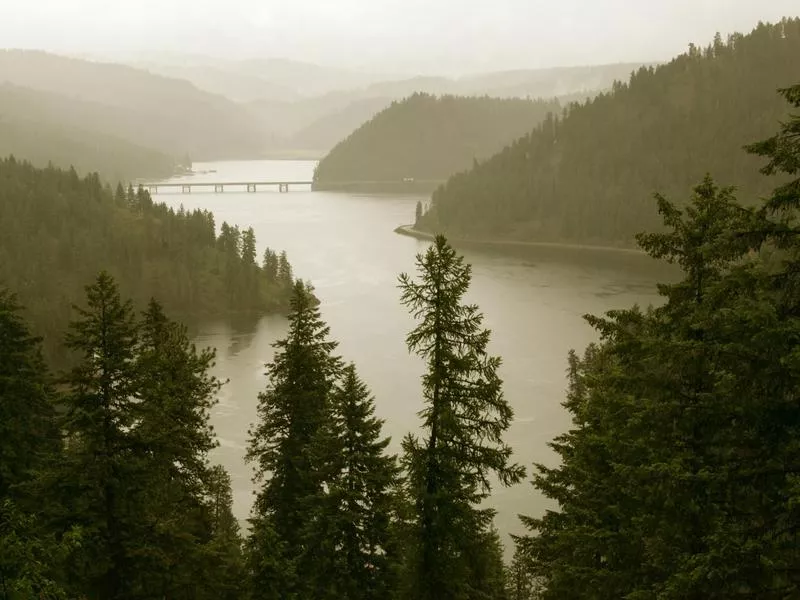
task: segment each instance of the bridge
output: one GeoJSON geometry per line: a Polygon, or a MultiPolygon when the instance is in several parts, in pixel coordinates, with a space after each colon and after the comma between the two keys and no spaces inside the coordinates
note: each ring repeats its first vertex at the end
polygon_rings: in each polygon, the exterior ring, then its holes
{"type": "Polygon", "coordinates": [[[249,181],[238,182],[234,181],[218,182],[145,182],[137,184],[153,194],[157,194],[160,189],[179,189],[181,193],[187,194],[192,192],[193,189],[200,189],[204,191],[216,193],[222,193],[226,191],[245,191],[251,193],[257,192],[259,187],[277,187],[279,192],[288,192],[290,186],[311,186],[313,181],[249,181]]]}

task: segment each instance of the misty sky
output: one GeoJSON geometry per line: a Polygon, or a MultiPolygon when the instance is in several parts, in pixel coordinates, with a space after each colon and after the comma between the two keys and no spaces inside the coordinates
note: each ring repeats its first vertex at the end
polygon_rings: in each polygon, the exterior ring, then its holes
{"type": "Polygon", "coordinates": [[[748,31],[760,20],[771,21],[800,14],[799,0],[268,0],[0,0],[0,44],[6,47],[37,48],[64,53],[91,53],[112,56],[162,52],[202,54],[226,58],[279,57],[367,69],[460,73],[487,70],[666,59],[684,50],[689,42],[708,43],[715,32],[748,31]]]}

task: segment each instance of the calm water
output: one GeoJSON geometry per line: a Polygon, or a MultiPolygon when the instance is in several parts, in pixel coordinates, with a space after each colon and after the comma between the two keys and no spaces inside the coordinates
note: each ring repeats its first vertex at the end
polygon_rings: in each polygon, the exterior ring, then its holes
{"type": "MultiPolygon", "coordinates": [[[[398,301],[397,274],[414,269],[414,256],[428,244],[393,233],[394,227],[412,221],[417,197],[380,196],[296,190],[290,192],[159,194],[157,200],[189,209],[202,208],[214,211],[218,227],[223,221],[256,231],[260,253],[266,246],[286,250],[298,276],[313,281],[326,320],[344,358],[357,364],[360,374],[375,393],[378,415],[386,420],[385,432],[392,437],[395,451],[404,435],[418,426],[420,361],[408,354],[403,339],[414,323],[398,301]]],[[[504,253],[467,249],[463,251],[475,270],[469,299],[479,304],[493,333],[491,351],[502,356],[506,396],[514,408],[516,420],[507,437],[520,463],[554,462],[546,443],[569,426],[569,420],[560,403],[564,400],[566,357],[571,348],[582,349],[596,337],[580,316],[655,301],[654,282],[665,273],[652,260],[638,255],[574,250],[530,250],[504,253]]],[[[212,418],[221,443],[215,458],[232,473],[237,517],[246,519],[252,499],[251,470],[243,461],[249,425],[255,420],[256,395],[265,386],[264,365],[272,356],[271,344],[286,333],[285,319],[269,316],[256,322],[212,322],[204,328],[197,342],[218,348],[217,375],[231,381],[224,387],[212,418]]],[[[246,161],[195,164],[195,171],[216,170],[185,179],[191,181],[310,180],[315,163],[303,161],[246,161]]],[[[550,505],[526,482],[509,489],[496,489],[491,502],[499,510],[496,522],[502,534],[521,530],[516,514],[538,514],[550,505]]]]}

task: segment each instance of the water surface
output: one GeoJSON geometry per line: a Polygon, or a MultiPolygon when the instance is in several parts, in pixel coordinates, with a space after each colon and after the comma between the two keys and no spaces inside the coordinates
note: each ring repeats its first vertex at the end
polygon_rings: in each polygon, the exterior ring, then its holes
{"type": "MultiPolygon", "coordinates": [[[[377,414],[386,421],[385,432],[393,438],[392,448],[398,452],[401,438],[419,426],[421,361],[408,353],[403,339],[415,324],[399,302],[398,273],[413,270],[415,254],[424,250],[428,243],[393,233],[393,228],[412,220],[418,198],[311,191],[300,187],[285,194],[272,189],[250,193],[160,193],[155,199],[188,209],[201,208],[213,211],[218,227],[223,221],[256,231],[260,253],[266,246],[287,251],[297,276],[313,281],[325,319],[344,359],[353,362],[376,396],[377,414]]],[[[490,351],[503,357],[502,373],[507,398],[515,410],[515,421],[507,436],[520,463],[554,462],[546,443],[570,425],[563,407],[567,351],[583,348],[597,337],[581,316],[656,301],[654,283],[665,271],[648,258],[632,254],[546,248],[502,251],[469,248],[463,251],[475,270],[469,300],[479,304],[493,333],[490,351]]],[[[203,328],[197,342],[218,348],[217,375],[230,380],[223,389],[212,419],[221,443],[214,457],[228,469],[233,479],[236,515],[246,519],[252,499],[251,469],[243,462],[249,427],[254,420],[258,392],[265,387],[264,365],[272,356],[272,343],[286,333],[286,319],[275,316],[254,320],[209,322],[203,328]]],[[[195,164],[195,171],[217,171],[188,177],[185,181],[310,180],[315,162],[301,161],[243,161],[195,164]]],[[[517,513],[538,514],[549,505],[527,482],[509,489],[496,489],[490,502],[498,511],[496,522],[502,534],[521,532],[517,513]]]]}

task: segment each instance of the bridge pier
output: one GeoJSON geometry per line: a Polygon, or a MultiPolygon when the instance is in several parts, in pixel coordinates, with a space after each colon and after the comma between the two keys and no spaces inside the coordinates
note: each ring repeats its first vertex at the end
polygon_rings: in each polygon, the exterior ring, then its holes
{"type": "Polygon", "coordinates": [[[147,187],[147,189],[150,194],[157,194],[157,187],[156,185],[152,185],[147,187]]]}
{"type": "Polygon", "coordinates": [[[280,183],[279,186],[279,192],[283,193],[289,191],[289,184],[287,183],[280,183]]]}
{"type": "Polygon", "coordinates": [[[186,194],[187,193],[191,193],[191,185],[182,185],[182,193],[186,194]]]}
{"type": "Polygon", "coordinates": [[[253,183],[253,184],[248,183],[247,186],[247,192],[254,193],[256,192],[256,184],[253,183]]]}
{"type": "Polygon", "coordinates": [[[216,184],[215,183],[214,188],[215,193],[222,193],[224,190],[224,188],[223,184],[216,184]]]}

